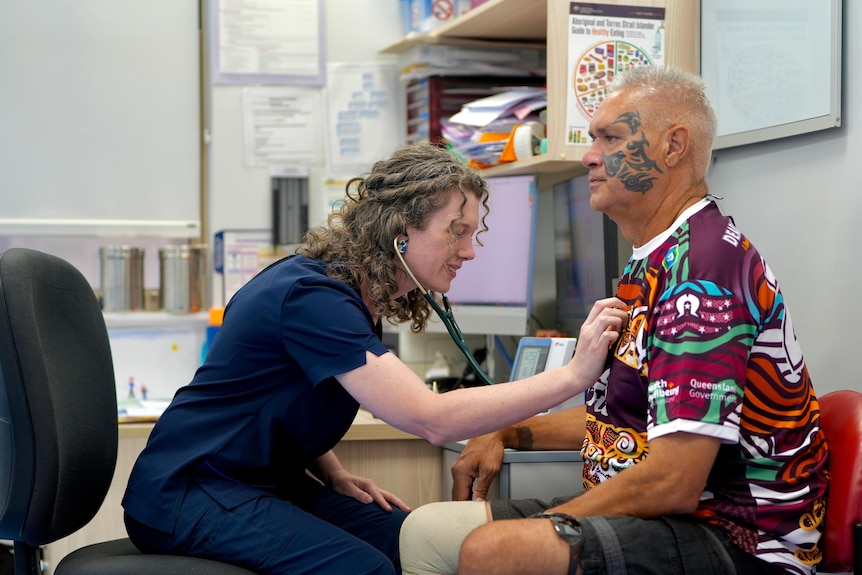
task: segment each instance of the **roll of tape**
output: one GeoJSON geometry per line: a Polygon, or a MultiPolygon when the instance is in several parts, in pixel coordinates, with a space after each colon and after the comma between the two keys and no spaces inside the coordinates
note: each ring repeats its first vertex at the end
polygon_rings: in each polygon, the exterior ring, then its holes
{"type": "Polygon", "coordinates": [[[540,149],[541,141],[544,137],[544,126],[539,122],[526,122],[515,129],[513,140],[513,147],[517,159],[523,159],[528,158],[540,153],[540,149]]]}
{"type": "Polygon", "coordinates": [[[521,125],[515,129],[513,137],[513,146],[516,158],[520,160],[533,156],[532,137],[533,139],[532,128],[526,125],[521,125]]]}

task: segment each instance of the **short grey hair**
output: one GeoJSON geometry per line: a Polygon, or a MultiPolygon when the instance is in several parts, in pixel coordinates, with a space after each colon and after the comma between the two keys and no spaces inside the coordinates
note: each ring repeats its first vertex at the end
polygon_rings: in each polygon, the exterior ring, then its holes
{"type": "Polygon", "coordinates": [[[679,68],[664,66],[638,66],[619,73],[608,87],[608,94],[617,91],[626,91],[636,101],[647,99],[653,100],[654,105],[647,116],[642,118],[644,123],[656,125],[662,129],[678,123],[685,124],[693,133],[693,149],[699,174],[705,174],[709,164],[711,151],[717,128],[717,118],[706,92],[706,84],[700,76],[679,68]]]}

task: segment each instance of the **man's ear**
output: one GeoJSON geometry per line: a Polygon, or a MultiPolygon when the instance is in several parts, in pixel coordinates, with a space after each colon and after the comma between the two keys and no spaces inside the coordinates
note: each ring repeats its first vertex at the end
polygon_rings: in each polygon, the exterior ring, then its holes
{"type": "Polygon", "coordinates": [[[665,162],[668,167],[674,167],[688,154],[690,147],[691,131],[684,125],[678,124],[671,127],[666,133],[666,143],[665,162]]]}

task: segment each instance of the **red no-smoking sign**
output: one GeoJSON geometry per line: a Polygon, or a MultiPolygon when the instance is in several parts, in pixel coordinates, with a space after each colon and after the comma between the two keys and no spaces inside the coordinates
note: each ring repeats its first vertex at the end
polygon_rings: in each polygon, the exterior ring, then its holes
{"type": "Polygon", "coordinates": [[[436,20],[445,21],[451,20],[454,16],[454,5],[452,0],[433,0],[432,5],[432,15],[436,20]]]}

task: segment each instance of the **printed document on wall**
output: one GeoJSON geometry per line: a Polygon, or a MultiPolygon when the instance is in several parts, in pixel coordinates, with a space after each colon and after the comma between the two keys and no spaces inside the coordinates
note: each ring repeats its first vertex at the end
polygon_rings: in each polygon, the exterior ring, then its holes
{"type": "Polygon", "coordinates": [[[569,9],[569,23],[566,124],[565,144],[586,144],[590,142],[588,134],[589,123],[599,105],[607,94],[607,87],[613,80],[615,75],[629,68],[639,66],[663,66],[665,61],[665,9],[640,6],[625,6],[571,2],[569,9]]]}
{"type": "Polygon", "coordinates": [[[319,127],[323,119],[321,91],[315,88],[261,86],[243,88],[243,122],[245,163],[249,166],[270,166],[282,164],[323,164],[323,137],[319,127]]]}
{"type": "Polygon", "coordinates": [[[210,16],[212,65],[213,81],[218,84],[297,84],[322,86],[325,82],[324,53],[324,19],[323,0],[213,0],[210,16]]]}
{"type": "Polygon", "coordinates": [[[328,104],[327,109],[329,114],[327,133],[328,165],[330,177],[351,177],[368,170],[374,162],[388,156],[399,145],[404,142],[404,108],[397,76],[397,65],[388,63],[332,63],[327,68],[328,104]]]}

